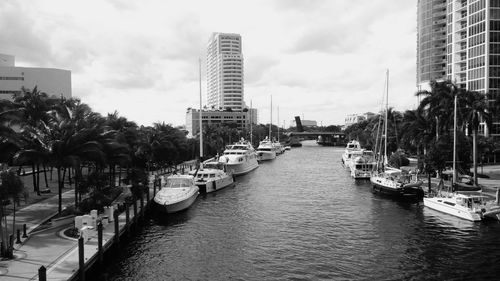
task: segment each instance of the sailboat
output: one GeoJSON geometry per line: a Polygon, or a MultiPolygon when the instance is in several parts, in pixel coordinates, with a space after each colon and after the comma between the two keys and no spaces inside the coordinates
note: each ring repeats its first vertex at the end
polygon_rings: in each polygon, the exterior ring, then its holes
{"type": "Polygon", "coordinates": [[[479,221],[489,217],[500,220],[499,191],[497,189],[496,200],[494,201],[490,200],[482,194],[481,188],[477,186],[477,191],[471,191],[470,187],[466,188],[470,191],[462,191],[461,185],[457,182],[456,155],[456,146],[457,110],[457,97],[455,94],[454,103],[454,136],[453,159],[453,178],[451,186],[451,190],[445,190],[442,178],[439,184],[437,194],[431,194],[427,197],[423,197],[424,206],[434,210],[470,221],[479,221]]]}
{"type": "Polygon", "coordinates": [[[257,160],[260,161],[266,161],[275,159],[277,154],[277,150],[275,145],[271,138],[272,138],[272,95],[271,97],[271,119],[269,129],[269,136],[267,136],[264,140],[260,141],[259,145],[256,151],[257,153],[257,160]]]}
{"type": "Polygon", "coordinates": [[[387,166],[387,129],[388,99],[389,77],[389,72],[387,69],[386,76],[385,90],[386,98],[386,104],[384,122],[384,133],[382,136],[384,144],[384,153],[382,156],[382,151],[377,152],[379,156],[377,160],[376,171],[374,171],[370,177],[370,180],[373,186],[373,191],[380,194],[387,195],[399,200],[405,200],[418,201],[422,199],[424,195],[423,191],[420,187],[422,183],[415,174],[411,174],[405,171],[387,166]]]}

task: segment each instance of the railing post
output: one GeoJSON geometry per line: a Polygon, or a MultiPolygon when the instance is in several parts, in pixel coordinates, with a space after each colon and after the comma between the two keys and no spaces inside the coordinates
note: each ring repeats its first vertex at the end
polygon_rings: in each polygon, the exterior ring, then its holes
{"type": "Polygon", "coordinates": [[[16,234],[17,238],[15,243],[17,244],[21,244],[21,240],[20,229],[17,229],[16,234]]]}
{"type": "Polygon", "coordinates": [[[115,210],[113,214],[114,219],[115,237],[115,242],[118,246],[119,242],[119,214],[117,210],[115,210]]]}
{"type": "Polygon", "coordinates": [[[138,199],[134,198],[133,205],[133,209],[134,219],[132,220],[137,221],[137,200],[138,199]]]}
{"type": "Polygon", "coordinates": [[[125,208],[126,220],[127,229],[128,227],[128,226],[130,218],[130,214],[129,207],[127,202],[124,203],[125,208]]]}
{"type": "Polygon", "coordinates": [[[81,281],[85,281],[85,269],[84,250],[84,241],[83,237],[80,237],[78,240],[79,258],[79,280],[81,281]]]}
{"type": "Polygon", "coordinates": [[[99,264],[102,265],[103,263],[103,227],[102,222],[99,222],[97,226],[98,234],[98,252],[99,264]]]}
{"type": "Polygon", "coordinates": [[[144,213],[144,193],[141,197],[140,201],[140,205],[141,211],[140,209],[141,217],[144,213]]]}
{"type": "Polygon", "coordinates": [[[45,281],[47,280],[46,275],[46,268],[43,266],[41,266],[38,270],[38,275],[39,281],[45,281]]]}

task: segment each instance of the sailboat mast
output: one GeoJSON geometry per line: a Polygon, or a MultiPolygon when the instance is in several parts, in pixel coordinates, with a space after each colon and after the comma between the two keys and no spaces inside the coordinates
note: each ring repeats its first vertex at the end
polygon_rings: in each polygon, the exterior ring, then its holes
{"type": "Polygon", "coordinates": [[[253,121],[252,108],[252,101],[251,99],[250,110],[250,144],[253,145],[253,134],[252,125],[253,121]]]}
{"type": "Polygon", "coordinates": [[[199,121],[200,139],[200,162],[203,158],[203,141],[202,122],[202,94],[201,75],[201,58],[199,58],[199,96],[200,102],[199,121]]]}
{"type": "Polygon", "coordinates": [[[455,94],[454,99],[454,124],[453,133],[454,131],[453,138],[453,178],[452,187],[453,189],[453,184],[457,182],[456,163],[456,154],[457,134],[457,109],[457,95],[454,93],[455,94]]]}
{"type": "Polygon", "coordinates": [[[279,121],[280,123],[279,116],[279,105],[277,108],[277,131],[278,129],[277,134],[277,140],[279,143],[279,121]]]}
{"type": "Polygon", "coordinates": [[[387,127],[388,119],[388,102],[389,84],[389,70],[387,70],[386,73],[386,101],[385,120],[385,126],[384,131],[385,129],[384,135],[385,133],[384,141],[385,139],[384,150],[384,162],[388,162],[387,155],[387,141],[388,125],[387,127]]]}
{"type": "Polygon", "coordinates": [[[269,134],[269,140],[271,140],[272,134],[272,94],[271,97],[271,105],[270,109],[271,107],[270,112],[271,112],[270,115],[270,119],[269,134]]]}

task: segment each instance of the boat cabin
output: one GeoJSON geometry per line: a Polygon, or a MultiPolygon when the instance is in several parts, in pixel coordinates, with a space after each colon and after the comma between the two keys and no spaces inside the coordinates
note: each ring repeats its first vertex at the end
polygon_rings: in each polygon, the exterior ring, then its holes
{"type": "Polygon", "coordinates": [[[166,182],[165,187],[170,188],[179,188],[190,187],[194,185],[194,180],[192,176],[186,175],[175,175],[177,176],[172,176],[168,177],[166,182]]]}

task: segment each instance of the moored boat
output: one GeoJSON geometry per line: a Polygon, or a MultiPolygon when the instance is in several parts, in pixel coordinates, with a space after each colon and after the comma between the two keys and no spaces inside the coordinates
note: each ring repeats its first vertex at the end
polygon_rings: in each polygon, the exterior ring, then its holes
{"type": "Polygon", "coordinates": [[[363,155],[362,154],[362,150],[361,146],[359,142],[355,140],[352,140],[347,143],[344,153],[342,155],[342,163],[346,168],[350,168],[351,164],[351,162],[355,157],[363,155]]]}
{"type": "Polygon", "coordinates": [[[198,171],[197,171],[195,179],[195,183],[198,187],[201,193],[210,193],[224,188],[230,186],[234,184],[234,178],[232,173],[226,171],[225,163],[219,162],[212,159],[203,163],[198,171]]]}
{"type": "Polygon", "coordinates": [[[424,193],[421,186],[423,182],[417,179],[416,175],[408,174],[403,170],[386,167],[381,171],[371,175],[370,180],[373,186],[373,191],[380,194],[390,196],[395,199],[409,201],[420,201],[424,198],[424,193]]]}
{"type": "Polygon", "coordinates": [[[498,214],[500,214],[500,206],[494,204],[485,196],[480,192],[476,191],[464,192],[449,192],[441,191],[433,197],[425,197],[423,200],[425,206],[431,209],[457,217],[471,221],[480,221],[488,217],[498,219],[498,214]]]}
{"type": "Polygon", "coordinates": [[[260,161],[266,161],[275,159],[277,154],[277,149],[272,141],[271,142],[267,136],[265,139],[260,142],[258,147],[256,151],[257,155],[257,160],[260,161]]]}
{"type": "Polygon", "coordinates": [[[195,185],[193,175],[181,175],[173,174],[175,175],[168,176],[165,183],[155,196],[153,201],[154,201],[159,209],[160,210],[167,213],[173,213],[177,212],[182,211],[188,208],[193,204],[199,193],[199,188],[195,185]]]}
{"type": "Polygon", "coordinates": [[[350,164],[351,176],[355,179],[369,179],[371,176],[374,169],[376,165],[376,161],[372,150],[363,150],[361,155],[356,157],[352,160],[350,164]]]}
{"type": "Polygon", "coordinates": [[[219,157],[219,162],[224,163],[226,167],[226,171],[231,173],[236,176],[242,175],[247,173],[257,168],[258,168],[257,156],[255,150],[249,142],[242,139],[240,141],[231,145],[227,145],[222,156],[219,157]]]}

